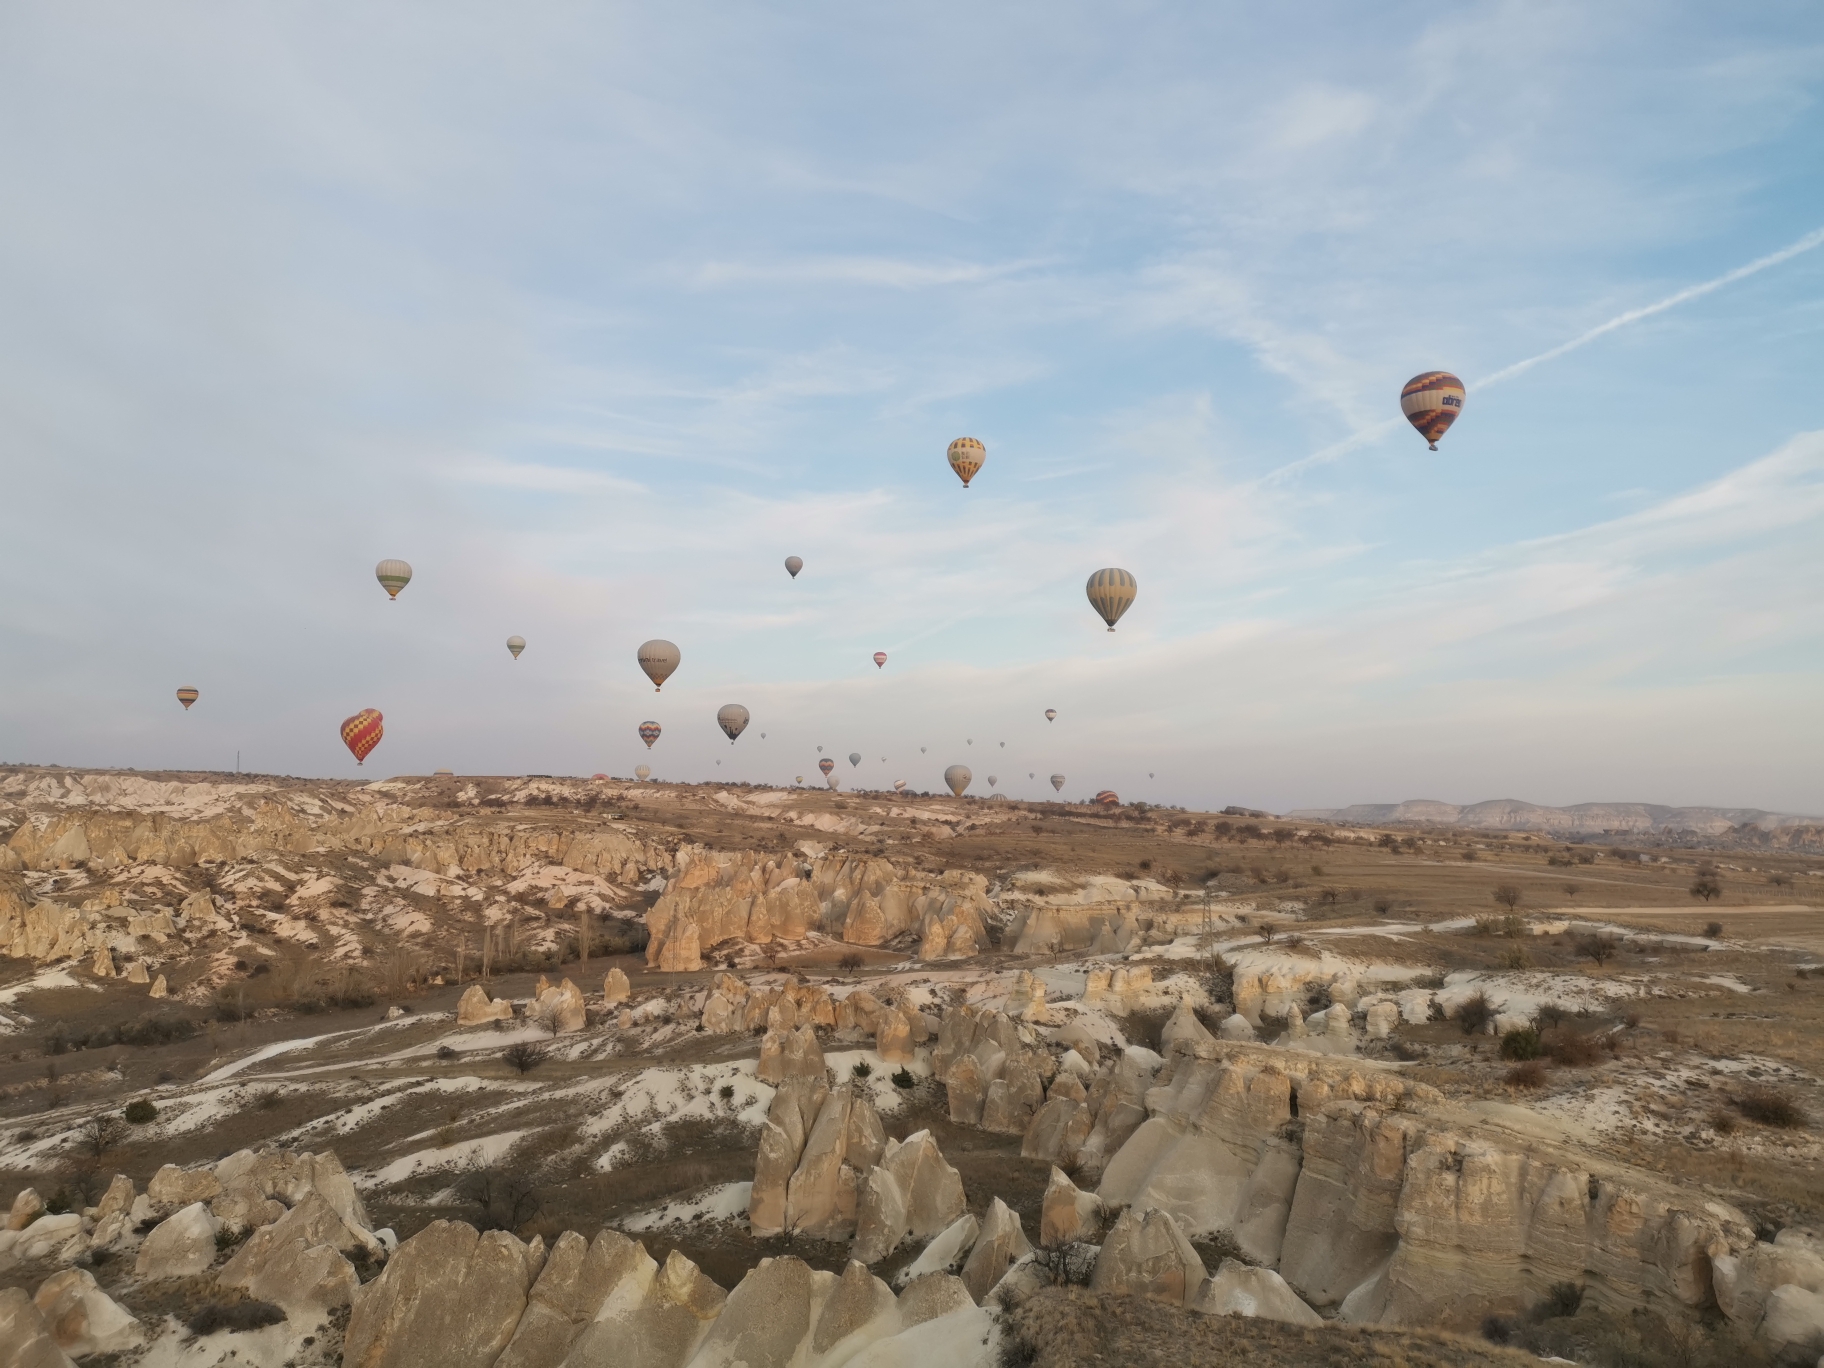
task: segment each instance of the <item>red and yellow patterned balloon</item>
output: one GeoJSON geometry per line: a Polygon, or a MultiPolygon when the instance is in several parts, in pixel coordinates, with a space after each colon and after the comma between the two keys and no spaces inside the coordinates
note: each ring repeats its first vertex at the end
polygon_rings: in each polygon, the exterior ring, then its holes
{"type": "Polygon", "coordinates": [[[179,688],[176,692],[176,696],[186,711],[201,697],[199,692],[195,687],[186,686],[179,688]]]}
{"type": "Polygon", "coordinates": [[[649,750],[660,736],[662,729],[660,723],[648,720],[638,725],[638,734],[649,750]]]}
{"type": "Polygon", "coordinates": [[[362,710],[341,723],[341,735],[345,744],[357,760],[358,765],[362,763],[383,737],[383,716],[379,711],[371,708],[362,710]]]}
{"type": "Polygon", "coordinates": [[[1431,450],[1438,450],[1437,443],[1462,412],[1466,395],[1463,383],[1454,375],[1447,372],[1436,371],[1419,374],[1407,382],[1401,393],[1401,408],[1410,423],[1427,441],[1431,450]]]}
{"type": "Polygon", "coordinates": [[[985,463],[986,455],[984,444],[974,437],[959,437],[948,446],[947,457],[949,463],[966,488],[985,463]]]}

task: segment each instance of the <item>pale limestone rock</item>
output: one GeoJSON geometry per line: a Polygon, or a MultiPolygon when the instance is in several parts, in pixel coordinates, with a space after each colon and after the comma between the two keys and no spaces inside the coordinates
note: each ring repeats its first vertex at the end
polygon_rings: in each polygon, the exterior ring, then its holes
{"type": "Polygon", "coordinates": [[[59,1346],[29,1294],[22,1287],[0,1288],[0,1368],[74,1368],[73,1361],[59,1346]]]}
{"type": "MultiPolygon", "coordinates": [[[[677,1368],[689,1361],[727,1301],[725,1292],[675,1249],[661,1268],[640,1245],[606,1230],[591,1245],[571,1305],[586,1320],[562,1363],[569,1368],[595,1368],[608,1363],[617,1368],[677,1368]]],[[[495,1368],[539,1368],[554,1362],[542,1349],[558,1332],[548,1318],[538,1317],[528,1331],[527,1341],[503,1355],[495,1368]]],[[[535,1316],[535,1306],[529,1302],[527,1316],[535,1316]]],[[[561,1298],[561,1289],[553,1289],[554,1301],[561,1298]]]]}
{"type": "Polygon", "coordinates": [[[1144,1295],[1176,1305],[1188,1304],[1203,1283],[1207,1271],[1175,1220],[1166,1211],[1150,1210],[1142,1213],[1131,1207],[1120,1215],[1103,1243],[1091,1277],[1091,1290],[1144,1295]]]}
{"type": "Polygon", "coordinates": [[[113,1252],[137,1238],[136,1226],[128,1212],[116,1212],[98,1220],[89,1238],[90,1250],[106,1250],[113,1252]]]}
{"type": "Polygon", "coordinates": [[[120,1353],[144,1343],[145,1333],[141,1323],[103,1292],[87,1269],[72,1268],[53,1275],[41,1284],[32,1300],[56,1342],[68,1355],[78,1358],[97,1353],[120,1353]]]}
{"type": "Polygon", "coordinates": [[[209,1169],[184,1170],[168,1163],[160,1168],[148,1184],[147,1194],[156,1208],[171,1210],[199,1202],[207,1202],[220,1195],[223,1185],[209,1169]]]}
{"type": "Polygon", "coordinates": [[[138,984],[148,984],[150,980],[144,960],[135,959],[129,966],[124,977],[127,982],[138,984]]]}
{"type": "Polygon", "coordinates": [[[852,1259],[819,1310],[809,1346],[811,1354],[832,1362],[842,1362],[874,1342],[897,1332],[901,1327],[895,1296],[885,1283],[869,1274],[865,1265],[852,1259]]]}
{"type": "Polygon", "coordinates": [[[98,1222],[117,1213],[124,1213],[131,1210],[136,1194],[135,1186],[127,1175],[117,1173],[112,1176],[108,1187],[96,1207],[96,1218],[98,1222]]]}
{"type": "Polygon", "coordinates": [[[238,1185],[228,1189],[210,1203],[210,1210],[225,1229],[237,1233],[270,1225],[284,1217],[287,1210],[281,1203],[261,1195],[255,1187],[238,1185]]]}
{"type": "Polygon", "coordinates": [[[979,1305],[1010,1267],[1018,1260],[1031,1253],[1031,1246],[1024,1234],[1019,1217],[997,1197],[992,1200],[980,1232],[960,1275],[971,1296],[979,1305]]]}
{"type": "Polygon", "coordinates": [[[887,1064],[910,1064],[913,1060],[912,1024],[905,1013],[894,1009],[888,1009],[880,1013],[876,1030],[876,1051],[887,1064]]]}
{"type": "Polygon", "coordinates": [[[1074,1168],[1081,1148],[1089,1133],[1094,1119],[1085,1103],[1063,1093],[1050,1099],[1036,1112],[1023,1137],[1021,1152],[1022,1157],[1074,1168]]]}
{"type": "Polygon", "coordinates": [[[167,1218],[146,1235],[135,1263],[135,1276],[143,1281],[193,1276],[209,1269],[217,1254],[215,1239],[219,1226],[202,1201],[196,1201],[167,1218]]]}
{"type": "Polygon", "coordinates": [[[876,1166],[864,1175],[858,1197],[856,1230],[850,1256],[865,1265],[877,1262],[895,1249],[909,1229],[906,1197],[894,1175],[884,1167],[876,1166]]]}
{"type": "Polygon", "coordinates": [[[854,1232],[860,1174],[873,1165],[884,1149],[884,1134],[870,1101],[847,1082],[831,1092],[823,1104],[787,1187],[785,1227],[821,1239],[846,1239],[854,1232]]]}
{"type": "Polygon", "coordinates": [[[1766,1301],[1763,1316],[1756,1332],[1757,1338],[1780,1351],[1804,1350],[1809,1352],[1824,1349],[1824,1294],[1793,1284],[1782,1284],[1772,1290],[1766,1301]]]}
{"type": "Polygon", "coordinates": [[[44,1212],[44,1202],[34,1188],[28,1186],[20,1190],[13,1201],[6,1220],[5,1229],[11,1231],[21,1231],[44,1212]]]}
{"type": "Polygon", "coordinates": [[[631,993],[630,981],[623,970],[617,966],[610,968],[604,979],[603,991],[605,1006],[615,1006],[626,1002],[631,993]]]}
{"type": "Polygon", "coordinates": [[[1047,1101],[1063,1098],[1087,1104],[1088,1090],[1083,1080],[1090,1072],[1087,1065],[1082,1065],[1080,1070],[1066,1068],[1066,1061],[1073,1060],[1080,1064],[1082,1059],[1071,1050],[1059,1063],[1058,1070],[1046,1089],[1047,1101]]]}
{"type": "Polygon", "coordinates": [[[1008,1059],[999,1076],[990,1083],[984,1099],[981,1122],[984,1129],[1000,1134],[1024,1134],[1044,1099],[1044,1087],[1037,1070],[1023,1054],[1008,1059]]]}
{"type": "Polygon", "coordinates": [[[166,976],[160,973],[153,981],[149,991],[150,998],[161,999],[168,997],[168,990],[166,976]]]}
{"type": "Polygon", "coordinates": [[[759,1081],[776,1085],[792,1077],[824,1077],[826,1065],[813,1028],[807,1025],[792,1031],[769,1031],[762,1041],[760,1057],[755,1073],[759,1081]]]}
{"type": "Polygon", "coordinates": [[[523,1312],[531,1279],[524,1245],[507,1233],[496,1231],[481,1235],[465,1224],[438,1220],[401,1245],[378,1277],[357,1292],[344,1338],[343,1368],[491,1368],[509,1341],[523,1312]]]}
{"type": "Polygon", "coordinates": [[[1367,1036],[1371,1039],[1387,1039],[1400,1020],[1400,1010],[1397,1003],[1384,1000],[1375,1002],[1366,1009],[1365,1019],[1367,1036]]]}
{"type": "Polygon", "coordinates": [[[1790,1229],[1780,1231],[1773,1242],[1758,1242],[1738,1255],[1718,1255],[1711,1260],[1714,1295],[1718,1306],[1733,1323],[1751,1329],[1758,1325],[1773,1289],[1783,1285],[1793,1285],[1814,1293],[1824,1293],[1824,1254],[1804,1233],[1790,1229]]]}
{"type": "Polygon", "coordinates": [[[54,1258],[67,1262],[81,1253],[82,1229],[83,1218],[77,1213],[41,1216],[22,1232],[7,1232],[11,1237],[11,1257],[18,1262],[32,1263],[54,1258]]]}
{"type": "Polygon", "coordinates": [[[115,977],[115,971],[111,952],[108,947],[103,946],[96,949],[89,971],[96,977],[115,977]]]}
{"type": "Polygon", "coordinates": [[[792,1363],[811,1329],[814,1276],[809,1266],[793,1256],[766,1259],[749,1271],[731,1293],[691,1363],[706,1368],[783,1368],[792,1363]]]}
{"type": "Polygon", "coordinates": [[[580,989],[566,976],[558,986],[545,988],[537,995],[529,1015],[547,1026],[555,1034],[575,1033],[584,1029],[586,1022],[586,1006],[580,989]]]}
{"type": "Polygon", "coordinates": [[[302,1323],[321,1319],[325,1314],[350,1304],[360,1283],[352,1263],[330,1243],[313,1243],[305,1236],[274,1237],[287,1222],[282,1221],[256,1231],[217,1276],[221,1286],[239,1288],[255,1299],[272,1302],[283,1308],[289,1317],[302,1323]]]}
{"type": "Polygon", "coordinates": [[[1261,1150],[1260,1159],[1242,1187],[1232,1221],[1236,1245],[1246,1257],[1260,1264],[1271,1266],[1278,1263],[1283,1245],[1286,1226],[1301,1169],[1299,1148],[1289,1142],[1276,1138],[1266,1141],[1261,1150]]]}
{"type": "Polygon", "coordinates": [[[982,1075],[982,1069],[973,1055],[965,1054],[950,1066],[944,1078],[947,1090],[949,1117],[953,1123],[980,1126],[989,1083],[982,1075]]]}
{"type": "Polygon", "coordinates": [[[1176,1009],[1161,1031],[1161,1051],[1168,1055],[1172,1054],[1174,1045],[1183,1045],[1193,1048],[1200,1045],[1215,1045],[1215,1039],[1197,1018],[1188,998],[1181,998],[1176,1009]]]}
{"type": "Polygon", "coordinates": [[[895,1282],[903,1287],[930,1274],[959,1271],[967,1260],[981,1233],[981,1227],[975,1215],[966,1212],[951,1225],[937,1234],[915,1260],[896,1275],[895,1282]]]}
{"type": "Polygon", "coordinates": [[[1095,1193],[1079,1190],[1061,1169],[1053,1166],[1042,1202],[1040,1232],[1040,1246],[1049,1248],[1076,1242],[1094,1243],[1100,1238],[1102,1207],[1095,1193]]]}
{"type": "Polygon", "coordinates": [[[460,1027],[474,1026],[500,1020],[511,1020],[513,1016],[513,1004],[507,999],[491,1000],[482,985],[476,984],[466,989],[459,999],[455,1024],[460,1027]]]}
{"type": "Polygon", "coordinates": [[[1269,1319],[1295,1325],[1321,1325],[1323,1319],[1297,1296],[1278,1273],[1269,1268],[1248,1266],[1232,1259],[1224,1259],[1216,1273],[1207,1280],[1191,1304],[1193,1309],[1208,1315],[1234,1315],[1269,1319]]]}
{"type": "Polygon", "coordinates": [[[1258,1037],[1255,1028],[1248,1018],[1238,1011],[1224,1020],[1218,1027],[1218,1035],[1222,1040],[1233,1041],[1253,1041],[1258,1037]]]}
{"type": "Polygon", "coordinates": [[[955,1223],[967,1209],[959,1174],[945,1161],[929,1131],[921,1131],[900,1142],[887,1142],[877,1164],[863,1179],[858,1204],[854,1257],[865,1264],[886,1257],[908,1237],[929,1238],[955,1223]]]}
{"type": "Polygon", "coordinates": [[[909,1328],[963,1310],[973,1310],[975,1305],[962,1281],[950,1273],[932,1270],[910,1279],[898,1297],[897,1308],[902,1327],[909,1328]]]}

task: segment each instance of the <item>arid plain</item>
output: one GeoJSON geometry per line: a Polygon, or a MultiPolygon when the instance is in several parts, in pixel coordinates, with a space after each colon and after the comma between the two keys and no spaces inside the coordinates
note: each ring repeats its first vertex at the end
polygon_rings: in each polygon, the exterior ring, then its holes
{"type": "Polygon", "coordinates": [[[1185,1345],[1268,1363],[1808,1363],[1824,1351],[1824,1069],[1824,828],[1553,832],[802,789],[462,776],[353,782],[10,768],[0,779],[0,1202],[13,1212],[0,1242],[9,1363],[475,1365],[1181,1362],[1185,1345]]]}

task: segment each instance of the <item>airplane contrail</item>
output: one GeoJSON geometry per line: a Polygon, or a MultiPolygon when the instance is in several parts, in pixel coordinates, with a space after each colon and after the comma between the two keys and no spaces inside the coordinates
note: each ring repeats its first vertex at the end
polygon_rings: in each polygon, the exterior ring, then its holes
{"type": "Polygon", "coordinates": [[[1708,281],[1685,288],[1655,303],[1627,311],[1570,340],[1537,355],[1509,365],[1474,383],[1472,388],[1484,388],[1521,374],[1537,365],[1557,358],[1615,330],[1710,293],[1784,262],[1824,244],[1824,228],[1819,228],[1783,248],[1708,281]]]}
{"type": "MultiPolygon", "coordinates": [[[[1518,361],[1474,382],[1466,388],[1473,392],[1502,382],[1584,346],[1609,333],[1715,291],[1784,262],[1824,244],[1824,228],[1819,228],[1781,249],[1706,281],[1680,290],[1652,304],[1627,311],[1567,341],[1534,356],[1518,361]]],[[[1403,419],[1393,418],[1360,429],[1322,449],[1265,475],[1258,483],[1269,483],[1312,465],[1324,463],[1377,440],[1399,428],[1403,419]]]]}

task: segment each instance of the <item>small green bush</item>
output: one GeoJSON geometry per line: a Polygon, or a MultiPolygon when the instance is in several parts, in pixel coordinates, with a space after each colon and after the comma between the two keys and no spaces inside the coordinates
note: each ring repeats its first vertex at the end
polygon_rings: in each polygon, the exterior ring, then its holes
{"type": "Polygon", "coordinates": [[[869,1063],[864,1060],[856,1062],[852,1067],[851,1072],[856,1079],[866,1079],[871,1076],[873,1071],[869,1063]]]}
{"type": "Polygon", "coordinates": [[[129,1103],[123,1113],[125,1120],[134,1125],[149,1123],[157,1118],[157,1109],[151,1101],[142,1098],[129,1103]]]}
{"type": "Polygon", "coordinates": [[[1508,1031],[1502,1035],[1500,1050],[1502,1058],[1515,1061],[1524,1061],[1538,1058],[1542,1052],[1540,1037],[1536,1029],[1530,1026],[1508,1031]]]}
{"type": "Polygon", "coordinates": [[[908,1090],[916,1086],[916,1079],[909,1069],[902,1067],[890,1077],[895,1086],[903,1090],[908,1090]]]}

